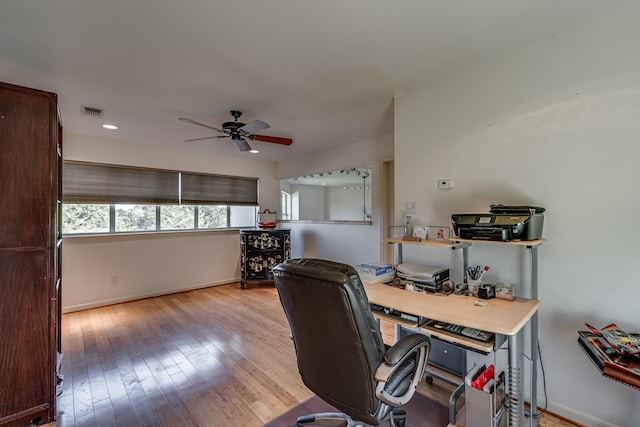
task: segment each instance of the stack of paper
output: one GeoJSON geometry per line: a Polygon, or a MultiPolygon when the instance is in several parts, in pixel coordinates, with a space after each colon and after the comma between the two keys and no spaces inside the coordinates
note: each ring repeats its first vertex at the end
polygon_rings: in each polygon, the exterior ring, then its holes
{"type": "Polygon", "coordinates": [[[387,264],[371,262],[372,263],[366,263],[355,265],[354,267],[358,273],[362,281],[374,283],[381,282],[386,282],[395,279],[395,270],[392,264],[387,264]]]}

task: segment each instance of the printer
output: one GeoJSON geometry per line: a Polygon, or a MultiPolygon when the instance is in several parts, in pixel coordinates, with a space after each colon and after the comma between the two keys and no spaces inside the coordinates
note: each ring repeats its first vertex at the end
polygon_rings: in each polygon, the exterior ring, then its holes
{"type": "Polygon", "coordinates": [[[490,213],[484,213],[452,214],[451,219],[453,228],[456,235],[462,239],[500,241],[505,242],[513,240],[536,240],[541,238],[542,234],[544,215],[543,217],[544,208],[532,206],[507,206],[500,204],[490,206],[490,213]]]}

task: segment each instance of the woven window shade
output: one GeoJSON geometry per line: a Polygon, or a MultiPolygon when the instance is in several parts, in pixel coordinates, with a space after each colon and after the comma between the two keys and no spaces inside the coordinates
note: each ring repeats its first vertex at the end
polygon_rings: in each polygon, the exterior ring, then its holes
{"type": "Polygon", "coordinates": [[[209,204],[258,206],[258,178],[235,177],[186,173],[181,173],[181,185],[182,187],[181,198],[183,204],[198,204],[202,205],[209,204]]]}
{"type": "Polygon", "coordinates": [[[63,166],[63,202],[70,203],[120,203],[143,204],[179,204],[179,172],[118,166],[81,163],[65,162],[63,166]]]}

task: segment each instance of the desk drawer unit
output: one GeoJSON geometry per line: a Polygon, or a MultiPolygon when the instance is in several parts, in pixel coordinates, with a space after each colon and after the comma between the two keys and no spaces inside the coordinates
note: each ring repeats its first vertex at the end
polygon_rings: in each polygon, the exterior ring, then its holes
{"type": "Polygon", "coordinates": [[[244,288],[247,281],[273,281],[272,268],[276,265],[290,258],[291,254],[290,243],[290,230],[240,230],[241,256],[241,288],[244,288]]]}
{"type": "Polygon", "coordinates": [[[448,343],[433,337],[431,337],[431,347],[428,358],[428,363],[439,368],[458,376],[463,377],[466,373],[466,350],[460,347],[448,343]]]}
{"type": "MultiPolygon", "coordinates": [[[[466,349],[439,339],[433,336],[430,336],[431,345],[428,357],[428,364],[434,366],[457,376],[462,377],[466,374],[466,349]]],[[[400,338],[412,333],[412,329],[401,328],[401,333],[400,338]]]]}

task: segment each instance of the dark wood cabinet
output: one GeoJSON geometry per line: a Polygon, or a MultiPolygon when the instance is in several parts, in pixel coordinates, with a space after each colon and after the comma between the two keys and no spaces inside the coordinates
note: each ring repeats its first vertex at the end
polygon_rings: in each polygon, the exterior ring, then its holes
{"type": "Polygon", "coordinates": [[[274,266],[290,258],[291,254],[290,243],[290,230],[240,230],[241,256],[241,288],[244,288],[247,281],[269,281],[273,280],[272,270],[274,266]]]}
{"type": "Polygon", "coordinates": [[[59,214],[61,210],[61,131],[56,94],[7,84],[0,82],[0,178],[2,182],[0,193],[0,288],[2,295],[0,302],[0,343],[0,426],[25,426],[29,423],[47,423],[54,420],[60,346],[60,261],[61,239],[59,214]]]}

